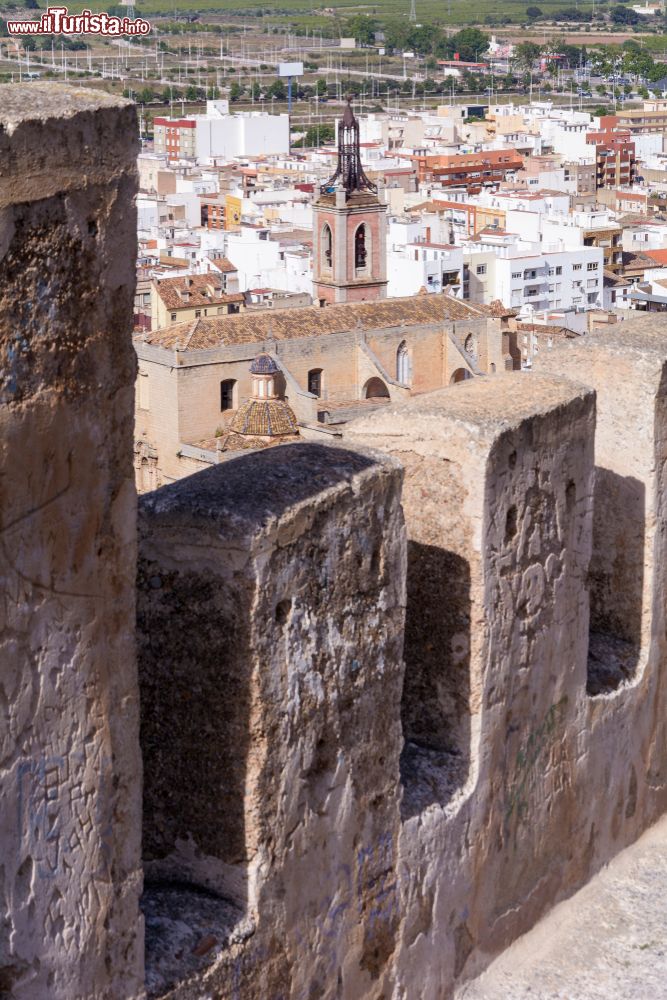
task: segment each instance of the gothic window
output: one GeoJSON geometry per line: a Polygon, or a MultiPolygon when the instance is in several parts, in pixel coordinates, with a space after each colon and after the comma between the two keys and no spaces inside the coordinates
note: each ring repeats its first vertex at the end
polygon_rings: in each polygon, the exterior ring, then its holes
{"type": "Polygon", "coordinates": [[[354,243],[355,263],[355,270],[361,270],[365,269],[367,262],[366,229],[366,224],[361,224],[356,230],[354,243]]]}
{"type": "Polygon", "coordinates": [[[408,350],[406,342],[402,341],[397,350],[396,365],[396,377],[398,382],[404,385],[409,384],[411,380],[410,369],[410,362],[408,350]]]}
{"type": "Polygon", "coordinates": [[[332,232],[329,225],[325,224],[322,231],[322,256],[323,266],[327,268],[332,268],[332,232]]]}
{"type": "Polygon", "coordinates": [[[221,411],[229,410],[235,408],[235,396],[236,380],[232,379],[221,381],[221,411]]]}
{"type": "Polygon", "coordinates": [[[476,341],[473,335],[471,334],[466,337],[464,344],[464,348],[467,354],[475,361],[477,361],[477,348],[476,341]]]}
{"type": "Polygon", "coordinates": [[[322,385],[322,369],[313,369],[308,372],[308,392],[318,397],[321,397],[322,385]]]}

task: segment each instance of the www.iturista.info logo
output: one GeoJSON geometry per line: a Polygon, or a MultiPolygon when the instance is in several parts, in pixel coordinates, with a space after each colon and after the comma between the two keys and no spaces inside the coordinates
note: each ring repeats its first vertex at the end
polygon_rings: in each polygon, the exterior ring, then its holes
{"type": "Polygon", "coordinates": [[[39,20],[6,21],[9,34],[18,35],[60,34],[68,35],[72,34],[131,35],[147,35],[151,29],[150,23],[142,18],[131,19],[104,13],[94,14],[85,8],[80,14],[70,15],[67,7],[49,7],[39,20]]]}

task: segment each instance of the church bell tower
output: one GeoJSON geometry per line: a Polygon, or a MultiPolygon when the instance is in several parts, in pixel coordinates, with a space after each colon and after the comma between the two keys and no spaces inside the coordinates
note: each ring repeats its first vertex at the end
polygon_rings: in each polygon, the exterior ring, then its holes
{"type": "Polygon", "coordinates": [[[349,99],[342,118],[338,123],[338,155],[336,171],[327,183],[322,185],[313,207],[313,275],[314,297],[324,304],[379,300],[386,297],[386,206],[379,200],[377,187],[365,176],[360,157],[359,124],[355,117],[349,99]]]}

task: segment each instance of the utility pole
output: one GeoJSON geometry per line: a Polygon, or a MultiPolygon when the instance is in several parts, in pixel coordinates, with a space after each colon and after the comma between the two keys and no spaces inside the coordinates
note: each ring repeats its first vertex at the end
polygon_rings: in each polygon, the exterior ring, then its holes
{"type": "Polygon", "coordinates": [[[411,23],[416,23],[417,19],[416,12],[416,0],[411,0],[411,5],[409,19],[411,23]]]}

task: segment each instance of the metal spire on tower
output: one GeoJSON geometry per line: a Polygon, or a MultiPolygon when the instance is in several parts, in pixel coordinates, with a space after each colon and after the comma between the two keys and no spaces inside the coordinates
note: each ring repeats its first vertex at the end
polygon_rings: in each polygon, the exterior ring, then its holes
{"type": "Polygon", "coordinates": [[[328,181],[319,188],[323,194],[332,192],[338,181],[349,195],[355,191],[360,192],[365,190],[377,194],[377,186],[371,182],[364,172],[360,155],[360,133],[359,124],[353,112],[351,105],[351,96],[347,96],[347,103],[342,117],[338,123],[338,157],[336,171],[328,181]]]}

